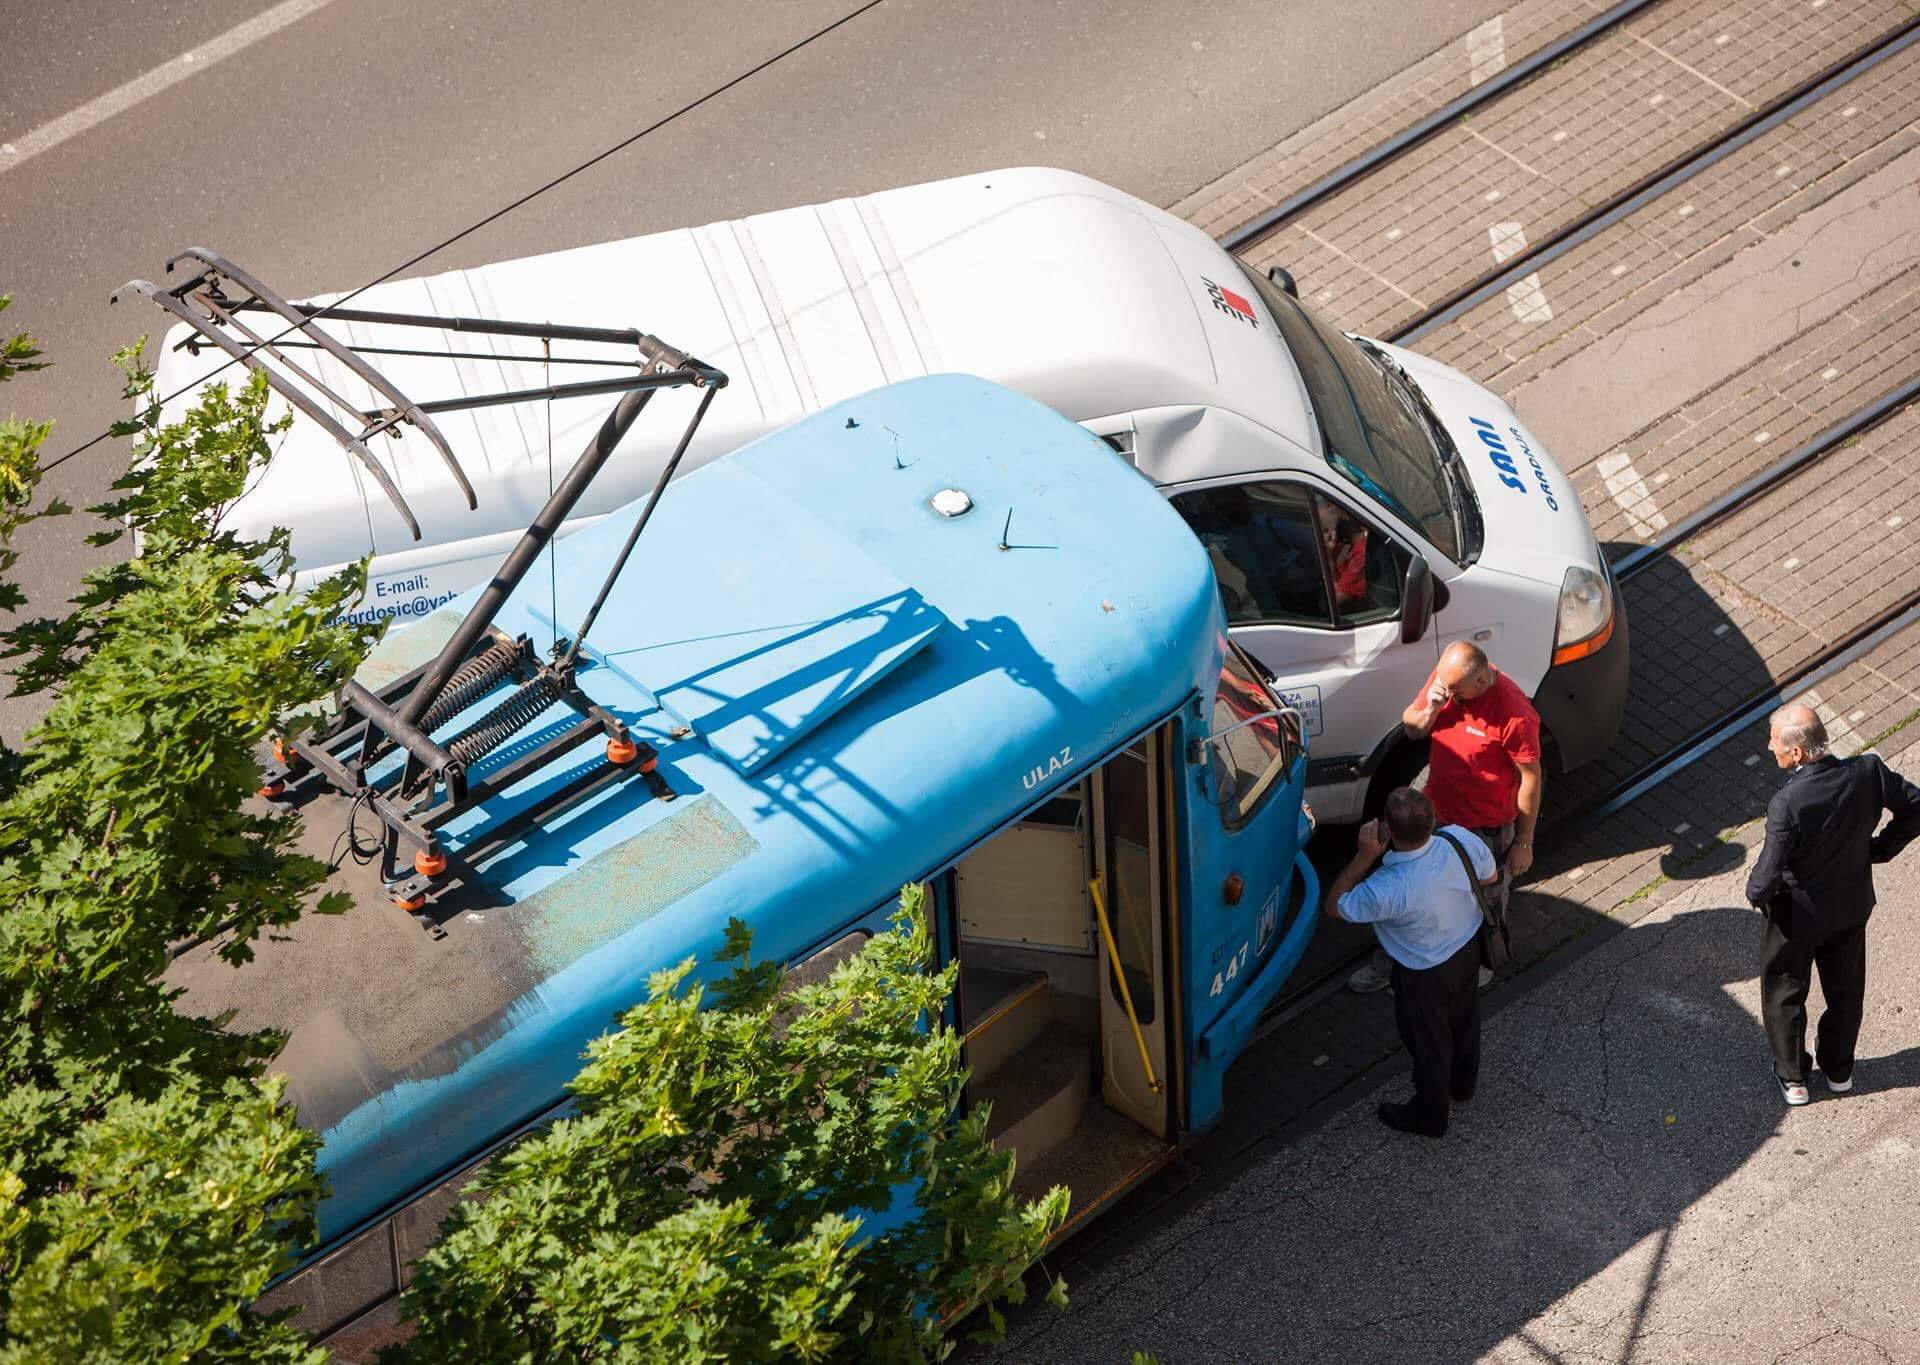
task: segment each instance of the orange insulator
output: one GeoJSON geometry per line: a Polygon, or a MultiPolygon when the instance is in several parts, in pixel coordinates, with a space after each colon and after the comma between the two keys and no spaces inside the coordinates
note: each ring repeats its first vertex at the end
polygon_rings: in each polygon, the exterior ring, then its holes
{"type": "Polygon", "coordinates": [[[632,739],[609,739],[606,746],[606,756],[609,762],[618,765],[624,765],[632,762],[638,755],[638,746],[632,739]]]}
{"type": "Polygon", "coordinates": [[[444,853],[421,850],[414,854],[414,867],[418,874],[429,877],[438,876],[447,869],[448,859],[444,853]]]}
{"type": "Polygon", "coordinates": [[[291,744],[280,738],[276,738],[273,743],[273,753],[276,760],[283,764],[291,763],[297,756],[297,749],[291,744]]]}
{"type": "Polygon", "coordinates": [[[395,905],[402,910],[410,913],[422,909],[426,902],[425,894],[418,894],[411,897],[404,897],[396,894],[392,897],[395,905]]]}
{"type": "Polygon", "coordinates": [[[657,771],[658,763],[657,754],[650,754],[640,765],[640,771],[644,774],[650,774],[657,771]]]}
{"type": "Polygon", "coordinates": [[[258,788],[255,793],[261,797],[270,799],[279,797],[284,793],[286,784],[282,781],[276,779],[258,788]]]}

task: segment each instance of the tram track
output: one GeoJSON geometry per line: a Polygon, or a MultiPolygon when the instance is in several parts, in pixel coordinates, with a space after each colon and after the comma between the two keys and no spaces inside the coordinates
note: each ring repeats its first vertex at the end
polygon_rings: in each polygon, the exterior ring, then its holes
{"type": "Polygon", "coordinates": [[[1235,256],[1266,238],[1293,219],[1419,147],[1461,119],[1473,115],[1543,71],[1561,61],[1663,0],[1625,0],[1452,100],[1366,152],[1312,182],[1219,240],[1235,256]]]}
{"type": "MultiPolygon", "coordinates": [[[[1413,344],[1463,316],[1755,142],[1920,41],[1920,13],[1909,17],[1750,110],[1745,116],[1622,187],[1569,220],[1553,227],[1493,269],[1475,276],[1382,333],[1381,339],[1396,344],[1413,344]]],[[[1504,74],[1515,76],[1501,85],[1491,80],[1218,240],[1240,258],[1310,210],[1354,185],[1467,115],[1478,112],[1540,73],[1638,14],[1645,6],[1619,5],[1550,47],[1552,60],[1536,64],[1532,58],[1504,74]]]]}

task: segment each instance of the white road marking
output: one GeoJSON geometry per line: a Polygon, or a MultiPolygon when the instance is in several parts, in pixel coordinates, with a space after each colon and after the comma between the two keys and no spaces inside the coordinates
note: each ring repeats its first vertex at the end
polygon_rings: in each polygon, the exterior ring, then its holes
{"type": "Polygon", "coordinates": [[[1497,15],[1469,32],[1467,42],[1471,66],[1470,84],[1475,87],[1498,74],[1506,66],[1506,58],[1502,17],[1497,15]]]}
{"type": "Polygon", "coordinates": [[[333,2],[329,0],[284,0],[280,4],[228,30],[205,43],[36,128],[0,147],[0,173],[10,170],[124,112],[180,82],[266,38],[333,2]]]}
{"type": "MultiPolygon", "coordinates": [[[[1511,311],[1522,324],[1535,325],[1551,321],[1554,313],[1542,290],[1539,275],[1535,271],[1509,287],[1505,292],[1511,311]]],[[[1496,264],[1500,264],[1525,251],[1528,242],[1522,225],[1516,221],[1491,224],[1488,230],[1493,257],[1496,264]]]]}
{"type": "Polygon", "coordinates": [[[1650,538],[1669,524],[1654,502],[1645,482],[1632,465],[1630,457],[1623,453],[1614,453],[1600,458],[1595,464],[1608,491],[1639,535],[1650,538]]]}

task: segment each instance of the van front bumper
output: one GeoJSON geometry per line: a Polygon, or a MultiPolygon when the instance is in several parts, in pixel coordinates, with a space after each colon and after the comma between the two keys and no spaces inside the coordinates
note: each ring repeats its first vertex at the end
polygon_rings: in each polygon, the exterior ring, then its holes
{"type": "Polygon", "coordinates": [[[1550,668],[1533,699],[1547,733],[1552,737],[1563,770],[1572,770],[1604,754],[1612,745],[1620,728],[1629,682],[1629,630],[1623,595],[1609,572],[1608,579],[1614,600],[1613,632],[1607,643],[1597,652],[1570,663],[1550,668]]]}

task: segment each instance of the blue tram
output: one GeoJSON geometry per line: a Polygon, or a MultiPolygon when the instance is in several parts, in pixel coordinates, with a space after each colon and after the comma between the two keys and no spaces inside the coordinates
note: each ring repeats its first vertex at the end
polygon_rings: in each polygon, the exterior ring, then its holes
{"type": "MultiPolygon", "coordinates": [[[[1228,635],[1208,555],[1156,488],[1097,438],[1034,401],[972,376],[939,375],[886,387],[832,407],[672,482],[607,595],[578,666],[583,685],[651,754],[645,781],[583,782],[608,756],[587,746],[520,779],[515,763],[574,719],[558,702],[464,774],[488,794],[437,832],[466,875],[409,916],[394,909],[377,869],[345,860],[337,881],[357,899],[351,914],[309,918],[238,972],[197,950],[175,965],[189,1008],[290,1031],[280,1062],[303,1119],[324,1135],[323,1257],[276,1293],[314,1308],[306,1323],[323,1332],[421,1250],[466,1168],[560,1103],[586,1043],[644,993],[649,972],[691,956],[710,963],[734,915],[753,927],[756,953],[817,969],[884,926],[902,883],[928,882],[940,953],[962,967],[950,1022],[967,1037],[970,1104],[992,1103],[995,1139],[1017,1151],[1021,1188],[1069,1184],[1077,1222],[1148,1174],[1221,1114],[1223,1077],[1306,946],[1316,920],[1301,730],[1228,635]]],[[[633,529],[638,503],[551,545],[493,616],[493,631],[556,656],[633,529]]],[[[417,670],[453,635],[477,589],[382,643],[359,676],[372,689],[417,670]]],[[[363,812],[323,793],[306,808],[310,840],[323,855],[363,812]]],[[[434,733],[454,735],[491,704],[482,699],[434,733]]]]}

